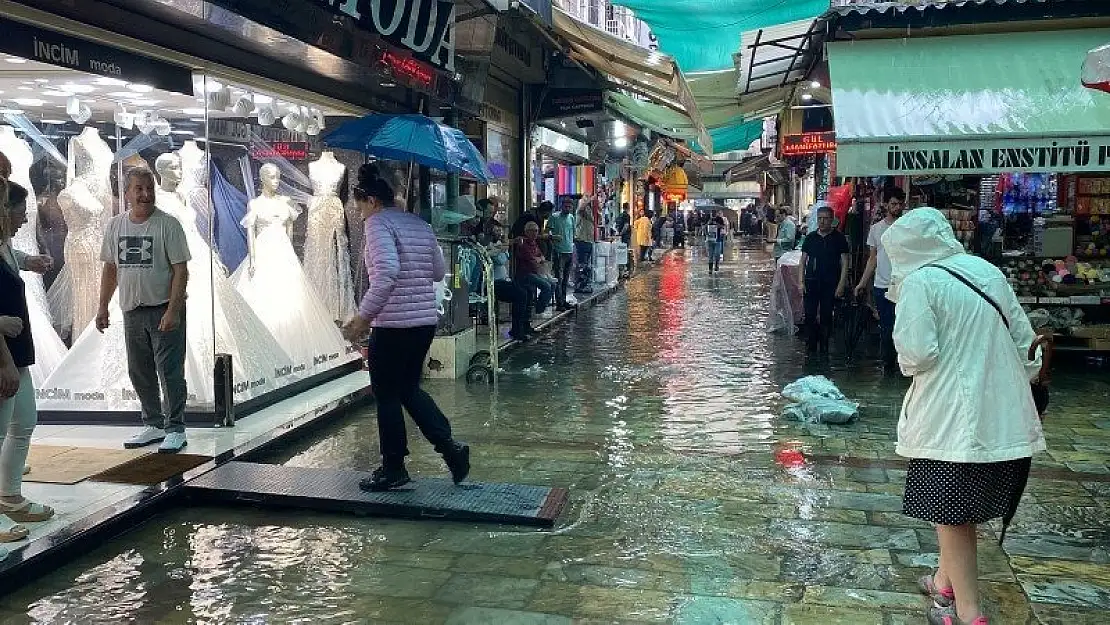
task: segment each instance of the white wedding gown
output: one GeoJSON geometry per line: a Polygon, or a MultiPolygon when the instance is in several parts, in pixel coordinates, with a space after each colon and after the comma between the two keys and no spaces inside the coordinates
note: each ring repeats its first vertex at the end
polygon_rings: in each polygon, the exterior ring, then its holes
{"type": "Polygon", "coordinates": [[[322,372],[357,358],[356,349],[343,338],[330,313],[322,304],[301,267],[287,232],[287,226],[298,216],[298,211],[288,196],[258,197],[251,201],[242,224],[254,236],[253,273],[251,260],[244,261],[231,277],[231,282],[282,346],[293,361],[294,372],[309,375],[322,372]]]}
{"type": "Polygon", "coordinates": [[[308,206],[306,234],[303,263],[304,271],[326,309],[331,313],[333,321],[344,323],[355,314],[355,297],[344,206],[338,194],[346,169],[342,164],[332,159],[323,158],[309,165],[309,177],[313,185],[313,195],[308,206]]]}
{"type": "MultiPolygon", "coordinates": [[[[31,368],[32,381],[36,387],[40,386],[65,356],[67,349],[54,327],[45,290],[42,275],[29,271],[23,271],[19,273],[24,281],[29,312],[29,317],[35,350],[35,363],[31,368]]],[[[10,126],[0,126],[0,152],[8,157],[12,166],[11,180],[27,189],[26,210],[27,223],[12,237],[13,249],[32,255],[41,254],[37,240],[38,207],[34,190],[30,183],[29,170],[33,160],[32,152],[26,142],[17,137],[10,126]]]]}
{"type": "Polygon", "coordinates": [[[87,128],[69,142],[67,186],[58,196],[58,202],[69,231],[64,244],[65,263],[48,292],[51,313],[56,327],[65,336],[71,331],[74,338],[93,320],[99,307],[100,254],[106,223],[112,217],[113,201],[109,182],[113,158],[111,150],[93,128],[87,128]]]}
{"type": "MultiPolygon", "coordinates": [[[[195,215],[178,193],[158,189],[157,206],[181,221],[191,255],[186,304],[187,347],[185,368],[189,408],[211,409],[215,400],[214,377],[215,353],[232,354],[234,399],[237,404],[285,385],[295,379],[289,357],[243,299],[230,284],[225,270],[197,230],[195,215]]],[[[102,399],[64,402],[56,399],[39,402],[44,409],[67,410],[141,410],[127,373],[122,312],[115,297],[108,308],[112,325],[102,334],[90,325],[74,343],[70,357],[48,381],[48,388],[62,388],[84,394],[103,393],[102,399]]]]}

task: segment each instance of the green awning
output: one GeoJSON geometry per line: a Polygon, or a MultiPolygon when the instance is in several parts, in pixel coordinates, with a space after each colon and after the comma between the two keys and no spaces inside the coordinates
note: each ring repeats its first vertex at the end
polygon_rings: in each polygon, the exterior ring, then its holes
{"type": "Polygon", "coordinates": [[[1083,88],[1078,77],[1088,51],[1110,40],[1110,29],[1076,30],[841,42],[827,44],[837,140],[837,174],[847,176],[1025,172],[1110,171],[1110,95],[1083,88]]]}

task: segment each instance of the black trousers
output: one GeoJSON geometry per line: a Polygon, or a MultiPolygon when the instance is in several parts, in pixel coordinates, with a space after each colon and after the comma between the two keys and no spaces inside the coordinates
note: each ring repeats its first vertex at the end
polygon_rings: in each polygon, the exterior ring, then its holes
{"type": "Polygon", "coordinates": [[[558,253],[553,260],[553,268],[554,276],[558,282],[555,291],[555,300],[557,308],[562,309],[569,307],[567,300],[568,288],[574,261],[574,253],[558,253]]]}
{"type": "Polygon", "coordinates": [[[517,336],[526,331],[529,325],[529,298],[527,290],[508,280],[498,280],[494,282],[495,294],[497,301],[511,304],[512,322],[512,333],[517,336]]]}
{"type": "Polygon", "coordinates": [[[833,312],[836,299],[836,285],[819,282],[807,282],[805,286],[804,307],[805,322],[808,331],[807,340],[807,347],[809,351],[828,351],[829,339],[832,329],[833,312]]]}
{"type": "Polygon", "coordinates": [[[376,399],[380,447],[384,465],[400,466],[408,453],[406,428],[402,408],[407,411],[426,439],[441,453],[447,450],[453,438],[450,423],[431,397],[420,388],[424,363],[436,331],[435,325],[411,328],[374,328],[369,343],[369,362],[372,390],[376,399]]]}

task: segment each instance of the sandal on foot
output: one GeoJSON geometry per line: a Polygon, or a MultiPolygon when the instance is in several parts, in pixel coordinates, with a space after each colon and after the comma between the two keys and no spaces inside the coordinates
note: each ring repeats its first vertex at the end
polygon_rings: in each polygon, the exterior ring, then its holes
{"type": "Polygon", "coordinates": [[[29,535],[29,531],[25,526],[14,523],[5,516],[0,515],[0,543],[8,543],[15,542],[26,539],[29,535]]]}
{"type": "Polygon", "coordinates": [[[921,593],[933,599],[935,605],[939,607],[947,607],[953,604],[955,599],[954,595],[954,591],[952,587],[944,588],[937,588],[934,582],[935,573],[920,577],[918,581],[918,588],[921,593]]]}
{"type": "Polygon", "coordinates": [[[53,516],[55,512],[52,508],[25,499],[18,503],[10,503],[0,500],[0,513],[7,516],[17,523],[36,522],[44,521],[49,519],[53,516]]]}
{"type": "Polygon", "coordinates": [[[980,616],[969,622],[962,621],[958,617],[954,606],[944,607],[939,607],[935,606],[928,611],[927,620],[930,625],[990,625],[986,616],[980,616]]]}

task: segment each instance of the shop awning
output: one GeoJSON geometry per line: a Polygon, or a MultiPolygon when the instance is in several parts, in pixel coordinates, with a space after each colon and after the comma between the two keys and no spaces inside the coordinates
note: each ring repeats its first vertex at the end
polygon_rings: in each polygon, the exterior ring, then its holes
{"type": "Polygon", "coordinates": [[[688,119],[705,146],[711,146],[712,142],[701,119],[696,102],[684,77],[672,57],[656,51],[652,51],[578,21],[557,7],[553,12],[555,32],[569,44],[571,55],[576,59],[591,66],[603,74],[615,88],[634,93],[653,104],[671,109],[688,119]]]}
{"type": "Polygon", "coordinates": [[[1091,29],[829,43],[828,50],[837,138],[837,174],[849,176],[1019,172],[1110,171],[1110,95],[1084,88],[1076,77],[1088,52],[1110,39],[1110,29],[1091,29]]]}

